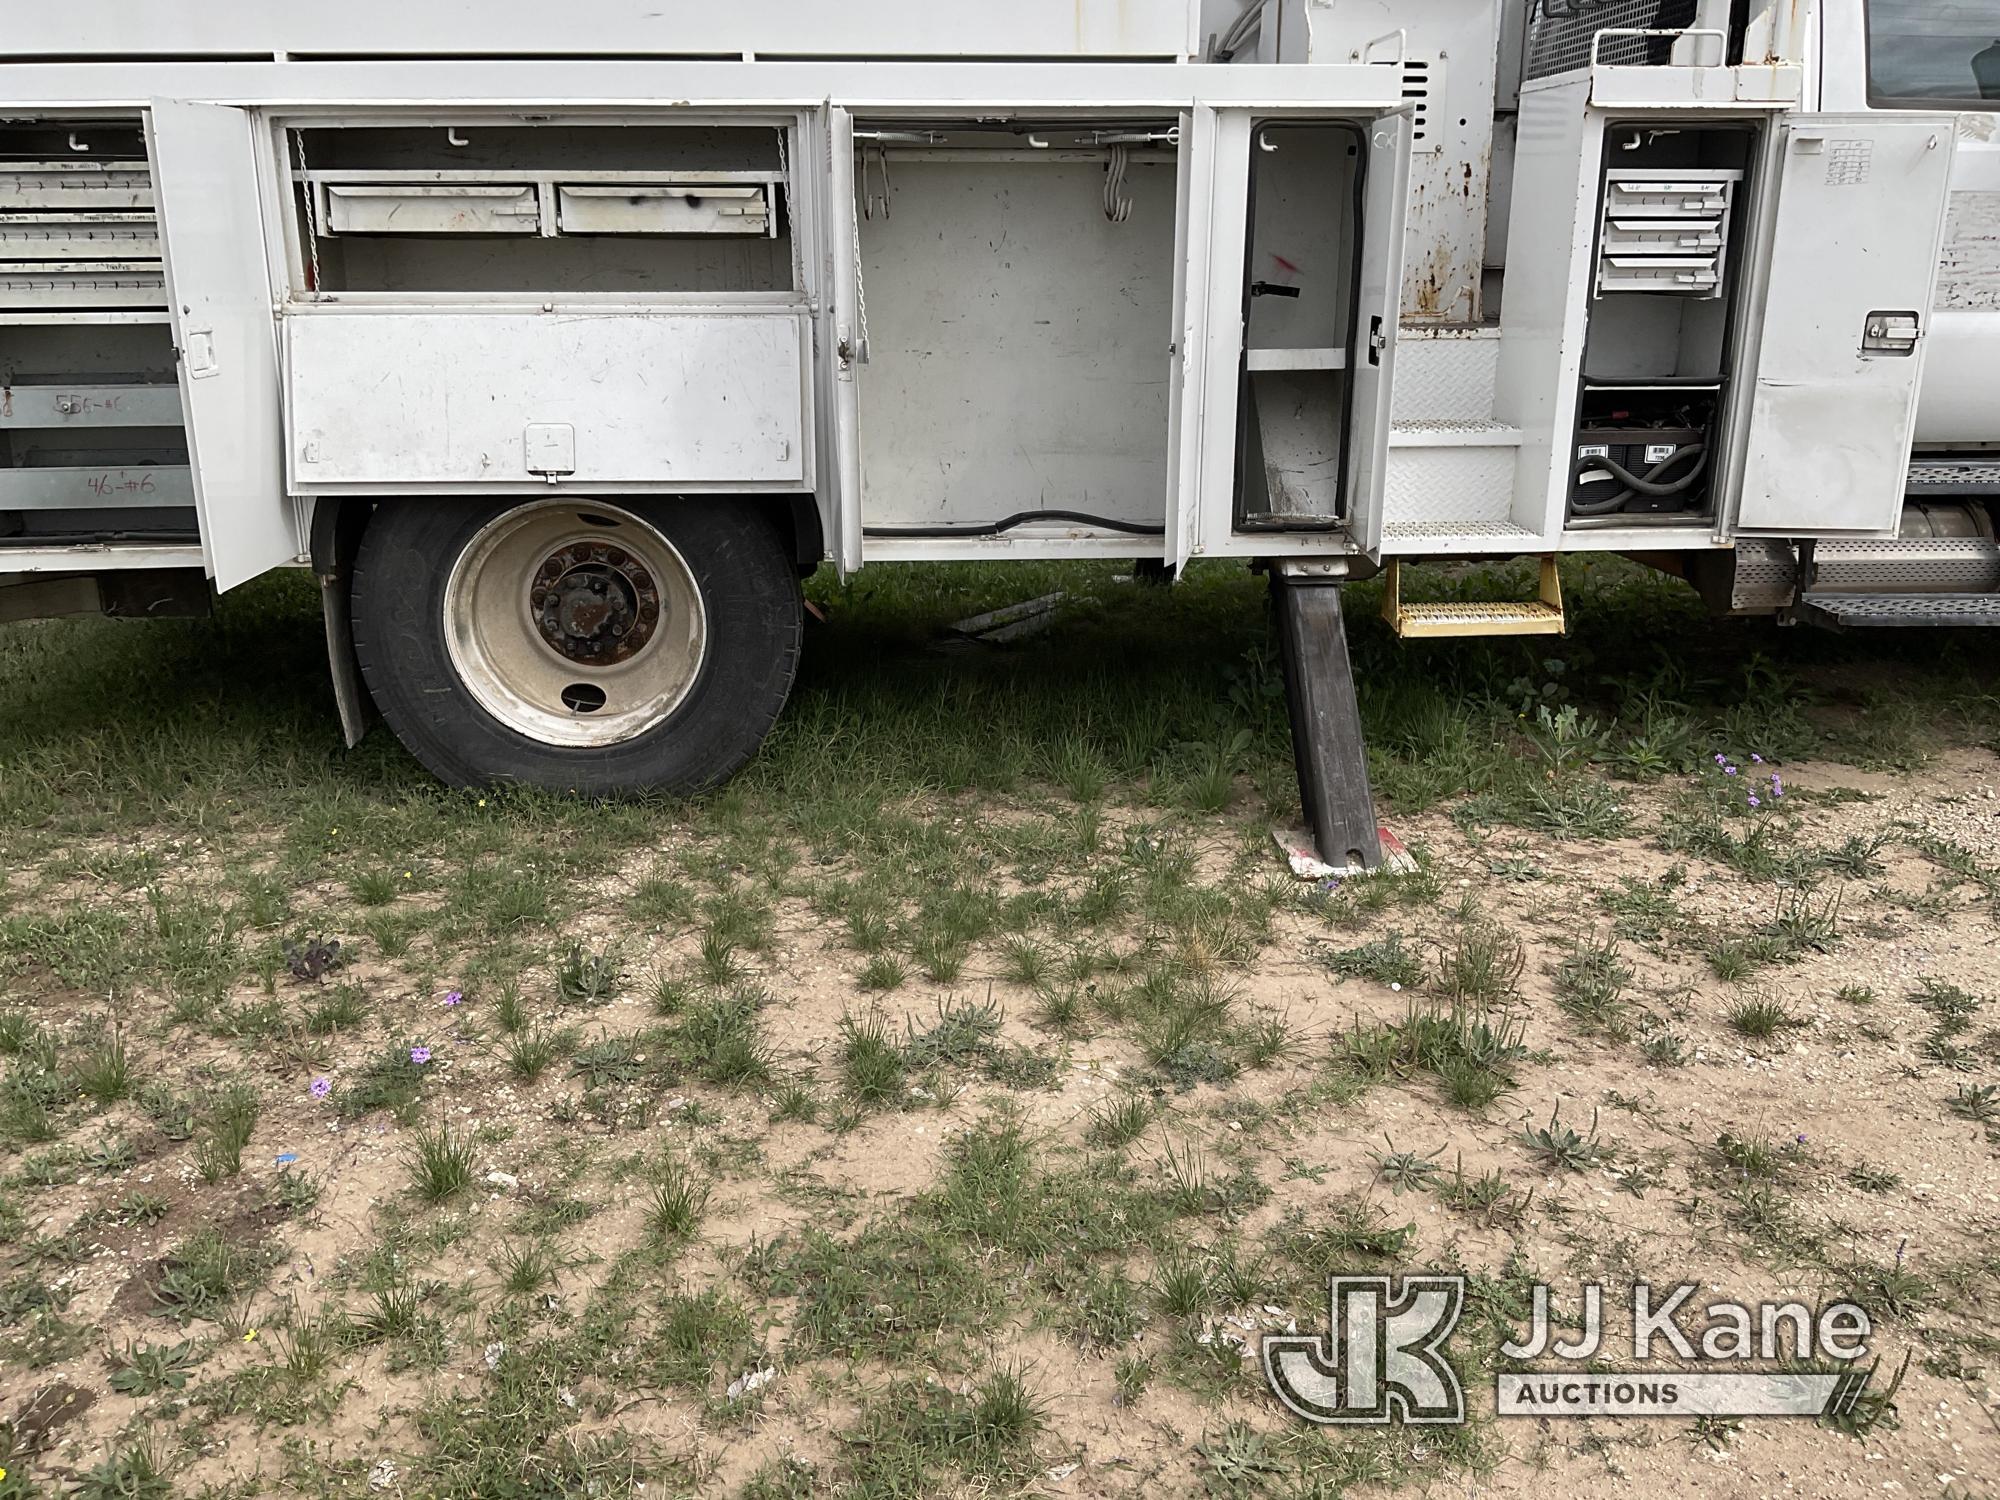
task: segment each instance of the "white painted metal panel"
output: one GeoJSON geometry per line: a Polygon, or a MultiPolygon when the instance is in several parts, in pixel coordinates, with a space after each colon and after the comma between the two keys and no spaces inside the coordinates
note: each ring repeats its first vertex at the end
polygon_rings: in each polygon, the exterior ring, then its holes
{"type": "Polygon", "coordinates": [[[1206,253],[1189,273],[1190,294],[1207,302],[1202,341],[1189,346],[1201,366],[1199,396],[1184,415],[1183,448],[1192,443],[1198,478],[1191,492],[1184,492],[1179,503],[1193,508],[1197,553],[1223,554],[1231,550],[1240,440],[1239,417],[1246,332],[1244,274],[1248,254],[1250,163],[1254,117],[1245,109],[1212,110],[1213,123],[1197,154],[1205,150],[1209,163],[1205,173],[1197,166],[1196,191],[1208,224],[1206,253]]]}
{"type": "Polygon", "coordinates": [[[316,105],[345,121],[365,106],[427,107],[434,117],[464,124],[486,109],[509,113],[605,103],[628,114],[678,110],[815,107],[832,98],[861,113],[901,109],[932,116],[1032,112],[1042,115],[1183,109],[1194,103],[1268,105],[1369,113],[1399,107],[1401,80],[1393,68],[1355,64],[1306,67],[1143,62],[1080,61],[1057,67],[1020,62],[766,61],[725,62],[637,59],[589,60],[428,60],[420,67],[386,67],[360,61],[0,63],[0,96],[22,112],[78,106],[101,110],[109,102],[159,94],[274,105],[306,113],[316,105]]]}
{"type": "Polygon", "coordinates": [[[1908,313],[1930,324],[1951,171],[1954,123],[1949,116],[1822,115],[1798,117],[1783,124],[1777,144],[1778,201],[1769,257],[1737,525],[1749,530],[1896,534],[1925,355],[1922,337],[1907,353],[1870,354],[1862,348],[1873,313],[1908,313]]]}
{"type": "Polygon", "coordinates": [[[831,474],[838,539],[837,558],[842,575],[863,565],[861,464],[856,364],[866,357],[861,321],[858,230],[852,117],[847,110],[832,106],[828,111],[830,167],[826,216],[827,259],[833,318],[833,466],[831,474]]]}
{"type": "Polygon", "coordinates": [[[1524,87],[1520,101],[1500,345],[1492,416],[1522,433],[1512,513],[1520,527],[1547,540],[1560,533],[1569,487],[1568,446],[1573,429],[1584,338],[1591,258],[1594,248],[1602,118],[1586,108],[1587,83],[1524,87]]]}
{"type": "Polygon", "coordinates": [[[1349,534],[1371,556],[1379,555],[1382,545],[1394,371],[1403,283],[1405,231],[1411,168],[1412,122],[1409,114],[1387,114],[1368,127],[1354,342],[1349,357],[1349,392],[1347,523],[1349,534]]]}
{"type": "Polygon", "coordinates": [[[1992,393],[2000,386],[2000,114],[1959,116],[1952,195],[1933,324],[1928,340],[1916,438],[1918,442],[1963,445],[2000,440],[2000,419],[1992,393]]]}
{"type": "Polygon", "coordinates": [[[529,427],[573,427],[575,472],[562,481],[579,485],[800,487],[810,482],[802,315],[795,311],[750,314],[678,313],[332,312],[319,309],[285,318],[293,474],[300,491],[452,487],[488,491],[548,482],[530,462],[529,427]]]}
{"type": "Polygon", "coordinates": [[[463,55],[468,52],[548,56],[568,53],[738,56],[759,52],[877,56],[1185,56],[1196,45],[1190,0],[1013,0],[1003,5],[948,5],[926,0],[847,0],[838,6],[800,5],[794,0],[573,0],[558,11],[534,0],[348,0],[337,6],[274,4],[269,0],[100,0],[89,8],[10,6],[6,48],[17,55],[108,56],[234,54],[463,55]]]}
{"type": "Polygon", "coordinates": [[[1203,364],[1194,354],[1205,343],[1208,217],[1214,144],[1214,110],[1199,108],[1181,113],[1178,125],[1180,140],[1176,161],[1176,222],[1171,299],[1175,321],[1168,380],[1168,473],[1163,560],[1175,570],[1186,566],[1197,534],[1196,496],[1199,490],[1200,460],[1198,440],[1203,364]]]}
{"type": "Polygon", "coordinates": [[[279,383],[271,287],[250,118],[239,108],[155,98],[148,111],[147,134],[177,349],[181,389],[203,550],[216,587],[224,590],[294,559],[301,550],[296,517],[285,490],[279,383]]]}

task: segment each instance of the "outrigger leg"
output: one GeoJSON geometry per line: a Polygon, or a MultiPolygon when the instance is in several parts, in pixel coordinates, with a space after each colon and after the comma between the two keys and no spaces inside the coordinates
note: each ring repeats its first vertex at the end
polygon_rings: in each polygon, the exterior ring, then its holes
{"type": "Polygon", "coordinates": [[[1365,744],[1341,610],[1344,564],[1272,562],[1268,577],[1279,625],[1290,722],[1302,804],[1320,859],[1336,869],[1376,869],[1384,857],[1367,770],[1365,744]]]}

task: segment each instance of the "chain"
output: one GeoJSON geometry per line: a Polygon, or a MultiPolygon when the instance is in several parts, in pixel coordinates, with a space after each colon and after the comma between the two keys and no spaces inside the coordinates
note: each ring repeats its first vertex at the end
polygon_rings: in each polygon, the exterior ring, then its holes
{"type": "Polygon", "coordinates": [[[856,292],[858,335],[858,355],[860,362],[866,363],[869,344],[868,320],[858,216],[852,216],[853,234],[853,266],[856,292]]]}
{"type": "Polygon", "coordinates": [[[795,294],[803,296],[805,292],[804,252],[799,231],[797,183],[792,173],[787,145],[789,127],[779,127],[777,131],[777,144],[779,171],[784,182],[786,225],[790,245],[793,288],[795,294]]]}
{"type": "Polygon", "coordinates": [[[299,169],[304,181],[306,220],[308,236],[308,251],[311,275],[310,294],[316,301],[321,294],[322,282],[319,248],[320,232],[317,192],[308,175],[304,134],[302,130],[294,130],[299,169]]]}

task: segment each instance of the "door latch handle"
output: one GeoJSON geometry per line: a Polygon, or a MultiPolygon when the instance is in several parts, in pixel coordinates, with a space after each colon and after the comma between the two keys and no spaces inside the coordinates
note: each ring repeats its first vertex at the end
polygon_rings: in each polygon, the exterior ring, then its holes
{"type": "Polygon", "coordinates": [[[1861,352],[1866,357],[1906,357],[1914,354],[1921,336],[1921,318],[1917,312],[1875,311],[1868,314],[1865,320],[1861,352]]]}
{"type": "Polygon", "coordinates": [[[1382,316],[1372,317],[1368,339],[1368,357],[1370,365],[1380,366],[1388,342],[1385,330],[1385,321],[1382,316]]]}
{"type": "Polygon", "coordinates": [[[1302,297],[1302,288],[1259,280],[1251,282],[1250,293],[1251,297],[1274,296],[1296,299],[1302,297]]]}

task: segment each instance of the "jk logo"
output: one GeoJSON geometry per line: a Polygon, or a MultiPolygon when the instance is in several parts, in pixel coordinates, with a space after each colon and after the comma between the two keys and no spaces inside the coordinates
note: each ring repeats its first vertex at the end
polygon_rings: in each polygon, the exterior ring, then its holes
{"type": "Polygon", "coordinates": [[[1461,1315],[1466,1284],[1461,1276],[1406,1276],[1399,1287],[1387,1276],[1329,1277],[1329,1330],[1325,1338],[1311,1335],[1267,1336],[1262,1344],[1265,1369],[1272,1388],[1287,1407],[1308,1421],[1324,1424],[1459,1424],[1465,1420],[1464,1395],[1456,1374],[1439,1351],[1461,1315]]]}

